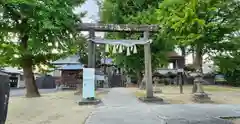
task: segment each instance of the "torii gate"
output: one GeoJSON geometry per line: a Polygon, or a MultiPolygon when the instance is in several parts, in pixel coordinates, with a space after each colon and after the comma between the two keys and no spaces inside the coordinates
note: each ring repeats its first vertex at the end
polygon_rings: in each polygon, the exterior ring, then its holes
{"type": "Polygon", "coordinates": [[[150,49],[151,40],[149,40],[149,33],[152,32],[156,32],[160,29],[158,25],[144,25],[124,24],[98,24],[88,23],[84,23],[77,26],[77,30],[82,31],[89,31],[88,53],[88,67],[93,68],[95,67],[95,43],[100,44],[110,44],[115,45],[119,44],[127,46],[138,45],[136,44],[144,45],[144,55],[146,83],[146,97],[148,98],[152,98],[153,96],[152,74],[151,59],[151,47],[150,49]],[[144,35],[143,39],[137,40],[116,40],[102,39],[104,40],[99,39],[95,39],[95,32],[130,32],[143,33],[144,35]]]}

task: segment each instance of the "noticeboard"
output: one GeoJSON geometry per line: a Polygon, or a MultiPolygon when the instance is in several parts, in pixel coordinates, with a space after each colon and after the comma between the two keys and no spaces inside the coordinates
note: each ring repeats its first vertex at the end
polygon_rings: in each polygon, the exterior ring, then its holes
{"type": "Polygon", "coordinates": [[[89,98],[95,97],[95,69],[93,68],[83,68],[83,94],[82,96],[84,99],[89,98]]]}

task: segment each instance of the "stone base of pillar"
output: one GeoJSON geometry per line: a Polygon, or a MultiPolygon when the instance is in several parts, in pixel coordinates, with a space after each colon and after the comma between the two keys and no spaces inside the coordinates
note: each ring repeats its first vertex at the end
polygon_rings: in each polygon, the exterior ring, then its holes
{"type": "Polygon", "coordinates": [[[211,103],[212,102],[211,99],[208,95],[209,94],[203,93],[194,93],[192,99],[194,102],[203,103],[211,103]]]}
{"type": "Polygon", "coordinates": [[[146,103],[152,103],[163,104],[167,104],[162,98],[156,97],[150,97],[152,98],[146,97],[139,97],[139,100],[146,103]]]}
{"type": "Polygon", "coordinates": [[[83,99],[78,102],[79,105],[96,105],[102,102],[100,99],[92,98],[86,98],[88,99],[83,99]]]}

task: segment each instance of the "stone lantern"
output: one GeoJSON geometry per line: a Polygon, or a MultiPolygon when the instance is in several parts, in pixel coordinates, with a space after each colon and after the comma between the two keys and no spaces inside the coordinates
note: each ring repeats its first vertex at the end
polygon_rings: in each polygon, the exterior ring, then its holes
{"type": "Polygon", "coordinates": [[[160,82],[160,78],[163,76],[159,73],[154,73],[153,76],[154,88],[153,89],[154,93],[162,93],[160,82]]]}
{"type": "Polygon", "coordinates": [[[203,76],[201,72],[199,71],[195,71],[197,72],[193,72],[189,75],[192,76],[194,79],[194,85],[192,90],[193,96],[193,101],[198,102],[202,102],[200,103],[204,102],[208,102],[211,101],[210,97],[208,97],[208,94],[204,92],[204,90],[202,86],[203,78],[203,76]]]}

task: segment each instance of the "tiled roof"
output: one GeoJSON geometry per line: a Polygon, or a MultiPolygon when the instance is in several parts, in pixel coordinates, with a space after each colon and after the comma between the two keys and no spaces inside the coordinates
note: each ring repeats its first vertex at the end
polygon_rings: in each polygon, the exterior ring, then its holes
{"type": "Polygon", "coordinates": [[[13,67],[4,67],[1,71],[5,72],[6,73],[11,73],[20,74],[24,71],[13,67]]]}
{"type": "MultiPolygon", "coordinates": [[[[23,75],[23,69],[19,69],[15,67],[4,67],[0,69],[0,71],[10,74],[19,74],[23,75]]],[[[33,70],[34,74],[38,74],[40,73],[35,70],[33,70]]]]}
{"type": "Polygon", "coordinates": [[[61,70],[78,70],[83,69],[83,65],[81,64],[71,64],[69,65],[64,65],[61,67],[57,69],[61,70]]]}
{"type": "Polygon", "coordinates": [[[174,51],[170,52],[168,52],[167,55],[169,57],[183,57],[179,55],[174,51]]]}
{"type": "Polygon", "coordinates": [[[5,72],[1,70],[0,71],[0,76],[3,75],[3,76],[7,76],[8,74],[5,72]]]}

